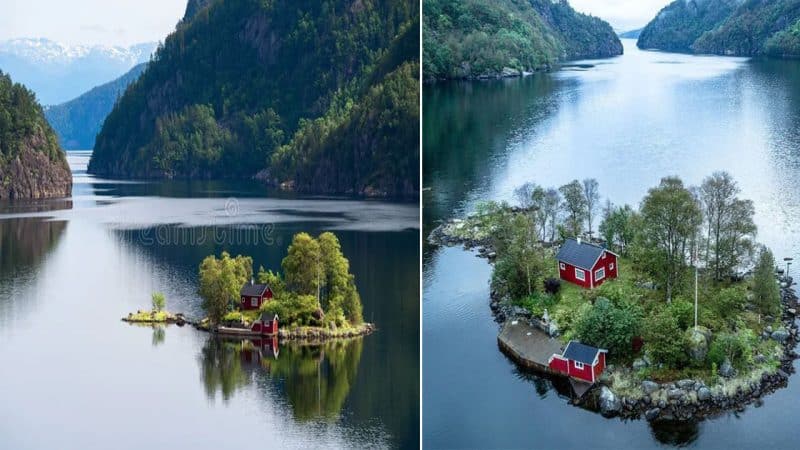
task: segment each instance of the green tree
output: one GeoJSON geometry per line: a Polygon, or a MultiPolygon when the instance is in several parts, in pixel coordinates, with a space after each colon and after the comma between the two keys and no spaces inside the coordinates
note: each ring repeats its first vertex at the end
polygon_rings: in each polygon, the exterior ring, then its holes
{"type": "Polygon", "coordinates": [[[232,301],[236,300],[243,285],[252,279],[252,258],[239,255],[233,259],[227,252],[223,252],[219,259],[212,255],[205,258],[201,264],[199,270],[200,285],[199,294],[203,300],[203,306],[213,324],[218,323],[227,312],[232,301]]]}
{"type": "Polygon", "coordinates": [[[359,295],[355,286],[354,276],[349,272],[349,262],[342,253],[340,244],[337,237],[333,233],[325,232],[318,237],[324,269],[326,290],[324,296],[323,307],[326,311],[326,315],[333,309],[342,313],[347,321],[352,324],[359,324],[363,322],[363,313],[359,295]]]}
{"type": "Polygon", "coordinates": [[[638,215],[628,204],[621,207],[615,207],[609,203],[608,207],[604,210],[604,216],[599,228],[601,235],[609,247],[621,254],[626,255],[629,247],[633,242],[636,236],[638,215]]]}
{"type": "Polygon", "coordinates": [[[166,302],[164,294],[159,292],[152,293],[152,309],[157,312],[163,310],[166,302]]]}
{"type": "Polygon", "coordinates": [[[532,226],[530,217],[521,215],[504,216],[499,223],[496,236],[503,236],[502,244],[498,249],[498,258],[495,262],[495,268],[492,279],[492,287],[502,296],[506,295],[513,299],[520,299],[532,295],[538,286],[542,286],[542,279],[544,272],[544,262],[541,248],[531,234],[532,226]]]}
{"type": "Polygon", "coordinates": [[[756,267],[752,283],[753,301],[760,313],[775,316],[780,312],[780,291],[774,274],[775,266],[775,261],[772,253],[768,248],[763,248],[760,253],[756,267]]]}
{"type": "Polygon", "coordinates": [[[288,248],[287,255],[281,263],[287,288],[291,292],[303,295],[312,295],[319,298],[320,290],[324,285],[325,281],[321,250],[318,242],[308,234],[303,232],[294,235],[292,242],[288,248]]]}
{"type": "Polygon", "coordinates": [[[559,218],[561,199],[559,191],[553,188],[548,188],[545,192],[542,209],[545,221],[543,229],[543,240],[547,241],[549,236],[549,241],[551,242],[555,241],[556,234],[559,218]],[[549,235],[545,233],[544,228],[546,228],[549,222],[549,235]]]}
{"type": "Polygon", "coordinates": [[[705,179],[699,189],[699,196],[705,217],[706,237],[705,259],[713,270],[714,278],[720,280],[729,275],[748,258],[753,254],[753,238],[757,230],[753,218],[755,213],[753,203],[748,200],[742,200],[737,197],[740,191],[738,185],[727,172],[717,172],[705,179]]]}
{"type": "Polygon", "coordinates": [[[639,330],[639,323],[641,312],[634,307],[623,307],[617,306],[608,299],[601,297],[595,301],[593,306],[585,311],[578,320],[575,326],[575,332],[581,342],[608,350],[610,355],[618,358],[628,356],[632,351],[632,340],[639,330]]]}
{"type": "Polygon", "coordinates": [[[692,241],[696,236],[702,219],[702,215],[696,200],[678,177],[668,177],[662,179],[658,187],[651,188],[642,203],[641,211],[642,217],[642,227],[640,248],[644,250],[640,253],[645,260],[642,266],[664,287],[667,301],[671,301],[674,289],[681,282],[687,263],[692,241]]]}
{"type": "Polygon", "coordinates": [[[665,364],[670,367],[679,367],[687,362],[687,356],[685,351],[686,345],[684,334],[679,325],[677,318],[666,308],[656,314],[647,316],[644,323],[643,337],[645,342],[645,348],[656,362],[660,362],[665,364]]]}
{"type": "Polygon", "coordinates": [[[599,190],[599,184],[597,180],[593,178],[583,179],[583,188],[586,207],[586,215],[589,235],[592,236],[593,230],[593,220],[598,207],[600,199],[599,190]]]}
{"type": "Polygon", "coordinates": [[[567,215],[565,229],[570,237],[576,237],[581,235],[583,231],[583,225],[588,215],[587,210],[587,203],[582,184],[578,180],[574,180],[558,189],[564,200],[562,207],[567,215]]]}

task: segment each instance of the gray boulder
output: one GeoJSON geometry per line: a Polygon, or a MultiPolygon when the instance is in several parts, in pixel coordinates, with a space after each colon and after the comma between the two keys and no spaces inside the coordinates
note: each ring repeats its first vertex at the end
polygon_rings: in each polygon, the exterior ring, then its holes
{"type": "Polygon", "coordinates": [[[638,358],[634,361],[632,366],[634,370],[639,370],[647,367],[649,365],[648,364],[644,359],[638,358]]]}
{"type": "Polygon", "coordinates": [[[611,416],[618,414],[622,407],[621,401],[617,395],[607,387],[603,386],[600,392],[599,402],[602,415],[611,416]]]}
{"type": "Polygon", "coordinates": [[[676,385],[680,388],[686,390],[691,389],[694,387],[695,381],[690,379],[683,379],[678,381],[677,380],[676,385]]]}
{"type": "Polygon", "coordinates": [[[697,331],[693,328],[686,331],[687,338],[687,351],[689,356],[695,361],[701,361],[705,360],[709,347],[711,332],[703,327],[698,327],[697,331]]]}
{"type": "Polygon", "coordinates": [[[788,339],[789,335],[789,333],[783,328],[781,328],[776,330],[771,334],[771,338],[776,341],[783,343],[788,339]]]}
{"type": "Polygon", "coordinates": [[[654,408],[650,409],[645,412],[645,416],[646,420],[651,421],[655,420],[659,416],[660,412],[660,408],[654,408]]]}
{"type": "Polygon", "coordinates": [[[656,391],[660,388],[659,384],[649,380],[644,380],[646,381],[643,381],[641,386],[643,391],[647,394],[649,395],[656,391]]]}
{"type": "Polygon", "coordinates": [[[705,387],[701,387],[697,392],[697,397],[699,401],[706,401],[711,398],[711,392],[709,388],[705,387]]]}
{"type": "Polygon", "coordinates": [[[723,363],[720,367],[718,371],[719,375],[726,378],[730,378],[735,375],[735,371],[729,359],[726,358],[723,363]]]}

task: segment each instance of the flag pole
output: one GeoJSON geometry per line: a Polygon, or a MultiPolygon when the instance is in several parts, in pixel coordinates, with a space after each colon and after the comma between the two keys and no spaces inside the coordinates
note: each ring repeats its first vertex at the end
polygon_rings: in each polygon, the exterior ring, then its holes
{"type": "Polygon", "coordinates": [[[695,276],[695,303],[694,308],[695,306],[694,315],[694,330],[697,331],[698,323],[697,325],[698,319],[698,279],[697,256],[697,247],[695,246],[694,256],[695,276]]]}

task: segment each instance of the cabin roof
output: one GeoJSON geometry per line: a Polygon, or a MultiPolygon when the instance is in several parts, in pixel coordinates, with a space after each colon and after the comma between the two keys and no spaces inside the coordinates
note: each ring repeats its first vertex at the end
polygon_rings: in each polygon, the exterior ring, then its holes
{"type": "Polygon", "coordinates": [[[601,349],[580,343],[576,341],[570,341],[564,351],[562,356],[567,359],[576,361],[591,365],[593,365],[598,353],[606,351],[601,349]]]}
{"type": "Polygon", "coordinates": [[[247,283],[240,289],[240,296],[261,296],[265,293],[268,288],[268,284],[259,284],[247,283]]]}
{"type": "Polygon", "coordinates": [[[574,266],[580,268],[588,270],[592,270],[594,266],[604,251],[613,254],[614,253],[598,245],[585,242],[578,243],[575,239],[567,239],[561,247],[556,257],[560,261],[574,266]]]}
{"type": "Polygon", "coordinates": [[[263,312],[262,312],[260,316],[260,321],[263,322],[270,322],[273,320],[278,320],[278,315],[273,313],[263,312]]]}

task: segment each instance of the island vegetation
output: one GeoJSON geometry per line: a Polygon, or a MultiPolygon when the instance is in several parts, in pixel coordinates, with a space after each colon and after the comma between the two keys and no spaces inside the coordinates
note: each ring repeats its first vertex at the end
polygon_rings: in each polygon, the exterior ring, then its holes
{"type": "Polygon", "coordinates": [[[600,204],[598,183],[592,179],[571,182],[557,189],[529,183],[515,190],[516,205],[494,202],[482,203],[468,219],[450,221],[431,233],[432,241],[446,244],[463,243],[481,248],[481,252],[495,263],[491,280],[492,307],[498,320],[526,317],[547,323],[550,332],[566,342],[573,340],[608,350],[609,366],[601,381],[631,403],[644,402],[642,408],[656,408],[661,399],[668,403],[669,384],[688,379],[697,390],[682,400],[689,403],[746,392],[760,395],[762,377],[769,380],[787,366],[797,330],[792,325],[795,310],[781,301],[792,296],[789,277],[779,286],[775,256],[757,241],[753,202],[739,197],[741,190],[729,174],[720,171],[706,178],[700,186],[688,187],[678,177],[668,177],[649,190],[639,206],[600,204]],[[582,237],[618,253],[619,277],[590,290],[560,280],[554,250],[565,238],[582,237]],[[595,234],[594,221],[600,220],[595,234]]]}
{"type": "Polygon", "coordinates": [[[160,324],[175,323],[183,325],[186,321],[182,314],[175,314],[165,310],[166,304],[166,298],[162,292],[154,292],[151,296],[151,310],[140,310],[135,313],[130,313],[122,320],[129,323],[152,324],[160,324]]]}
{"type": "Polygon", "coordinates": [[[0,199],[11,199],[65,197],[70,195],[72,186],[72,176],[63,150],[59,147],[55,133],[45,119],[43,112],[33,92],[22,85],[11,80],[10,76],[0,71],[0,199]]]}
{"type": "Polygon", "coordinates": [[[419,7],[416,1],[363,0],[356,2],[279,0],[275,1],[247,0],[233,2],[192,0],[187,7],[186,16],[164,42],[137,81],[128,88],[107,117],[97,138],[88,170],[94,174],[127,178],[257,178],[271,185],[304,192],[414,198],[419,191],[419,81],[419,7]]]}
{"type": "Polygon", "coordinates": [[[532,0],[528,1],[506,0],[468,0],[464,1],[442,0],[423,0],[423,75],[426,80],[512,76],[548,68],[560,61],[587,58],[597,58],[621,55],[623,51],[621,42],[609,24],[598,18],[578,13],[564,0],[532,0]]]}
{"type": "Polygon", "coordinates": [[[283,336],[318,338],[343,337],[365,334],[373,330],[373,326],[364,322],[361,302],[354,278],[349,269],[349,262],[342,253],[338,239],[333,233],[325,232],[314,238],[306,233],[299,233],[294,236],[281,265],[282,272],[266,270],[261,266],[255,277],[259,283],[268,285],[274,297],[253,310],[240,310],[238,301],[240,289],[254,278],[252,257],[239,255],[234,257],[224,251],[219,258],[214,255],[205,258],[199,267],[199,293],[208,316],[203,322],[210,330],[220,326],[246,328],[263,313],[278,315],[283,336]]]}
{"type": "Polygon", "coordinates": [[[665,7],[643,30],[638,42],[639,47],[681,52],[743,56],[765,55],[779,57],[800,57],[800,2],[796,0],[717,0],[695,1],[677,0],[665,7]]]}

